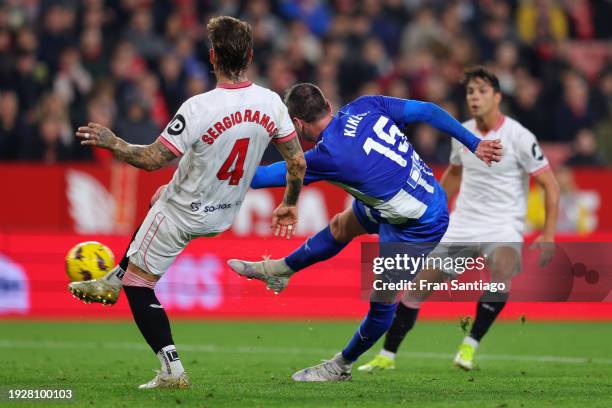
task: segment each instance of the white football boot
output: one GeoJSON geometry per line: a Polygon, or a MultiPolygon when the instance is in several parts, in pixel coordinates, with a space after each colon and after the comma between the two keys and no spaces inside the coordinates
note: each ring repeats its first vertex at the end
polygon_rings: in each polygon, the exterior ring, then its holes
{"type": "Polygon", "coordinates": [[[164,389],[186,389],[191,387],[190,381],[188,376],[186,372],[184,372],[178,377],[169,376],[157,370],[156,369],[157,374],[153,379],[146,383],[139,386],[138,388],[141,389],[166,388],[164,389]]]}
{"type": "Polygon", "coordinates": [[[232,259],[227,262],[230,268],[240,275],[250,279],[256,279],[265,283],[268,289],[272,290],[277,294],[282,291],[287,287],[289,279],[294,272],[287,265],[283,259],[273,260],[264,257],[264,261],[254,262],[250,262],[236,259],[232,259]]]}
{"type": "Polygon", "coordinates": [[[103,277],[99,279],[94,279],[86,281],[71,282],[68,286],[69,291],[76,297],[88,304],[94,302],[102,303],[104,305],[112,305],[116,303],[118,299],[122,285],[121,284],[121,280],[115,276],[117,269],[115,268],[109,272],[103,277]]]}
{"type": "Polygon", "coordinates": [[[325,360],[320,364],[300,370],[292,375],[292,380],[299,382],[317,382],[340,381],[347,381],[352,379],[351,370],[351,364],[343,365],[339,363],[341,353],[337,353],[331,360],[325,360]]]}

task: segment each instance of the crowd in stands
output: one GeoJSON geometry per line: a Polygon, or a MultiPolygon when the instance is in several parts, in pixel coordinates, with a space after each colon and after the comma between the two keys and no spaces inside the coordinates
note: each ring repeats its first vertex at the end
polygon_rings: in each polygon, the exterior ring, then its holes
{"type": "MultiPolygon", "coordinates": [[[[612,3],[606,0],[329,0],[218,0],[0,0],[0,161],[28,160],[49,163],[78,160],[101,161],[112,160],[107,152],[81,147],[74,137],[75,126],[92,121],[108,126],[130,143],[150,144],[185,99],[216,87],[208,57],[207,20],[214,15],[233,15],[251,23],[254,35],[254,62],[248,74],[250,79],[281,94],[295,82],[313,82],[319,85],[336,108],[362,94],[380,94],[436,102],[460,120],[467,120],[463,89],[459,82],[464,67],[480,63],[493,69],[499,76],[504,97],[504,111],[530,129],[544,143],[567,146],[564,161],[571,165],[601,166],[612,163],[612,3]]],[[[419,154],[429,163],[447,163],[449,139],[424,124],[406,129],[419,154]]],[[[265,160],[275,160],[274,152],[270,149],[265,160]]]]}

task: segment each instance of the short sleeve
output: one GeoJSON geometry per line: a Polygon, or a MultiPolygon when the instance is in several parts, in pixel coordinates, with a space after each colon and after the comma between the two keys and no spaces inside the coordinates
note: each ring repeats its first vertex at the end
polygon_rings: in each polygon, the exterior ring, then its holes
{"type": "Polygon", "coordinates": [[[518,159],[520,164],[528,174],[535,176],[549,167],[549,163],[542,150],[536,138],[529,130],[522,128],[517,139],[518,147],[517,145],[518,159]]]}
{"type": "Polygon", "coordinates": [[[461,149],[464,147],[460,142],[453,138],[452,140],[451,138],[451,149],[450,153],[449,162],[451,165],[458,166],[462,166],[463,164],[461,160],[461,149]]]}
{"type": "Polygon", "coordinates": [[[198,118],[194,104],[191,100],[187,100],[179,109],[176,114],[163,131],[158,140],[170,150],[178,157],[182,156],[186,152],[192,147],[194,143],[200,139],[201,133],[199,128],[200,118],[198,118]]]}
{"type": "Polygon", "coordinates": [[[277,131],[272,140],[276,143],[280,143],[285,142],[297,136],[294,126],[290,117],[286,106],[280,99],[277,95],[277,112],[279,112],[278,117],[277,115],[278,121],[277,131]]]}

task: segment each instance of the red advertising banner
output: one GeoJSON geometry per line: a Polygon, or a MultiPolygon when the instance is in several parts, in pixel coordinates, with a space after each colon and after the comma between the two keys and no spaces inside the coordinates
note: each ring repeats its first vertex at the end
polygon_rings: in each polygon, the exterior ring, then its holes
{"type": "MultiPolygon", "coordinates": [[[[145,216],[151,197],[158,187],[171,179],[173,167],[150,173],[117,163],[108,166],[78,165],[50,166],[26,164],[0,164],[0,174],[8,199],[3,200],[0,215],[0,231],[57,231],[87,234],[131,235],[133,230],[145,216]]],[[[612,177],[612,169],[564,169],[556,173],[562,190],[558,228],[561,233],[586,235],[595,232],[612,232],[612,212],[604,210],[612,206],[612,189],[608,186],[612,177]]],[[[304,189],[299,205],[301,218],[297,230],[298,236],[308,236],[320,230],[334,214],[345,208],[351,199],[343,190],[326,183],[317,183],[304,189]]],[[[268,226],[270,214],[282,197],[282,189],[249,190],[241,211],[232,228],[233,235],[244,237],[250,236],[267,237],[271,234],[268,226]]],[[[529,196],[527,220],[530,227],[536,229],[542,225],[544,219],[542,194],[534,187],[529,196]]],[[[438,174],[444,169],[436,169],[438,174]]]]}
{"type": "MultiPolygon", "coordinates": [[[[228,259],[236,257],[252,260],[260,259],[264,255],[275,257],[284,256],[301,243],[300,239],[287,240],[275,238],[240,237],[229,234],[217,237],[197,239],[191,243],[158,284],[156,293],[172,317],[187,318],[358,318],[363,316],[369,306],[360,293],[360,241],[353,242],[335,258],[302,271],[293,277],[287,290],[278,295],[266,290],[260,282],[247,280],[234,274],[225,264],[228,259]]],[[[64,271],[64,257],[68,249],[78,242],[93,239],[101,240],[113,250],[117,258],[121,256],[129,240],[128,236],[101,236],[52,233],[45,234],[13,233],[0,233],[0,316],[7,318],[83,318],[109,319],[130,317],[130,313],[124,297],[112,308],[96,304],[86,305],[73,298],[67,290],[68,279],[64,271]]],[[[612,303],[509,303],[502,316],[507,319],[517,319],[523,315],[528,319],[586,319],[595,320],[612,319],[612,303]]],[[[437,318],[457,318],[474,313],[474,303],[459,303],[432,302],[424,305],[423,316],[437,318]]]]}

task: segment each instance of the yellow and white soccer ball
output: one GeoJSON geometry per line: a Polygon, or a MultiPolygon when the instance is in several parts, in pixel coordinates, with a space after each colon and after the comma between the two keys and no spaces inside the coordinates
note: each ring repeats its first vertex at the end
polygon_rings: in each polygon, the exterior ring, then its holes
{"type": "Polygon", "coordinates": [[[113,253],[107,246],[95,241],[86,241],[78,244],[71,249],[66,256],[66,272],[71,281],[84,281],[94,279],[99,279],[109,272],[115,266],[113,253]]]}

